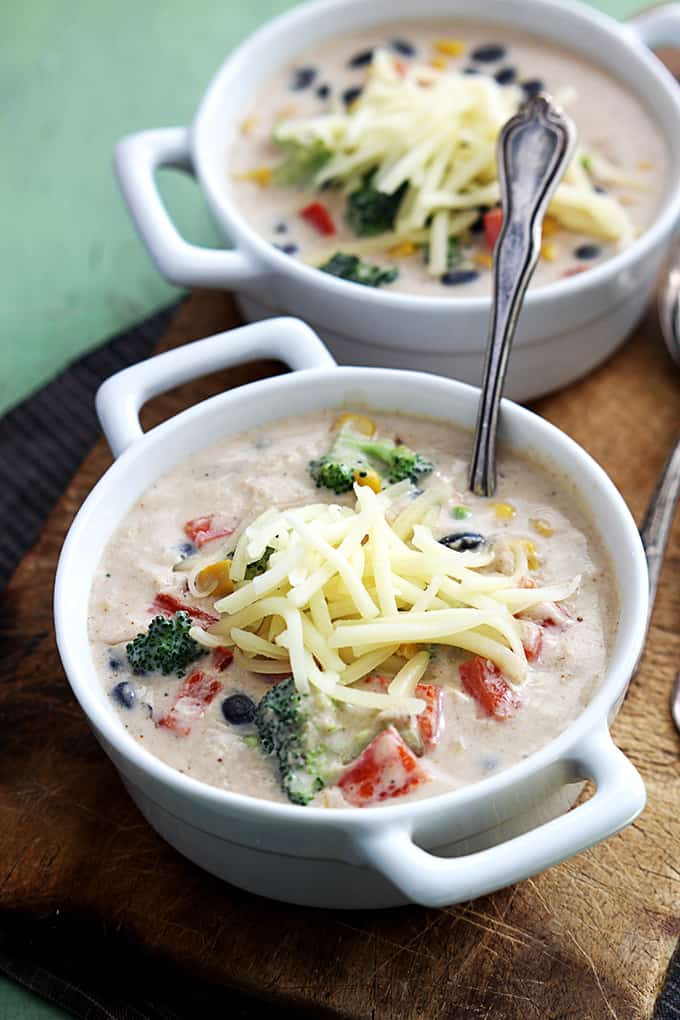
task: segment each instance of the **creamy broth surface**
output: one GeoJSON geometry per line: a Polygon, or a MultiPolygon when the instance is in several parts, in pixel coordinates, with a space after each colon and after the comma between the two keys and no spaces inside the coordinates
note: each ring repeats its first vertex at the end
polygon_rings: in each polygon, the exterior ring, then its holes
{"type": "MultiPolygon", "coordinates": [[[[356,238],[345,222],[346,195],[331,188],[320,193],[242,179],[253,168],[275,166],[281,159],[281,149],[272,141],[272,132],[279,119],[323,114],[343,104],[342,95],[363,85],[367,67],[349,67],[352,57],[376,47],[392,48],[396,58],[426,62],[436,51],[436,40],[453,37],[464,45],[463,55],[446,58],[447,69],[491,75],[512,74],[512,81],[530,90],[538,85],[567,100],[566,107],[576,124],[580,146],[591,146],[631,180],[621,184],[608,184],[606,190],[625,206],[637,235],[650,226],[662,203],[667,172],[666,143],[651,115],[622,83],[579,56],[542,39],[503,28],[452,21],[423,21],[376,26],[327,41],[301,52],[297,60],[270,78],[227,141],[225,186],[242,214],[263,237],[294,257],[319,264],[316,252],[350,251],[356,238]],[[325,238],[299,214],[302,207],[319,197],[332,215],[338,234],[325,238]],[[498,60],[481,62],[470,58],[477,46],[502,44],[503,54],[498,60]],[[313,81],[303,88],[292,88],[299,70],[313,69],[313,81]],[[415,50],[412,59],[394,47],[402,40],[415,50]]],[[[478,296],[490,293],[490,248],[484,245],[480,224],[465,237],[458,277],[446,284],[427,273],[422,249],[406,258],[393,252],[364,256],[371,264],[398,266],[399,278],[382,289],[435,297],[478,296]]],[[[536,288],[597,265],[614,255],[618,247],[562,228],[550,237],[530,286],[536,288]]]]}
{"type": "MultiPolygon", "coordinates": [[[[341,496],[316,487],[307,470],[309,460],[327,449],[330,427],[337,411],[274,422],[224,440],[197,453],[157,480],[131,509],[111,539],[96,572],[90,599],[89,631],[96,668],[107,693],[127,679],[137,694],[132,709],[110,700],[123,726],[149,751],[189,776],[220,788],[285,803],[272,762],[255,744],[252,727],[228,725],[220,709],[225,696],[243,692],[258,702],[272,681],[244,670],[236,660],[218,675],[223,689],[184,737],[158,725],[158,719],[173,701],[181,680],[159,675],[132,676],[124,646],[149,625],[154,597],[161,591],[210,611],[214,599],[193,600],[185,591],[186,574],[173,569],[186,547],[185,521],[216,511],[244,525],[269,506],[294,507],[314,502],[353,503],[353,493],[341,496]]],[[[436,530],[442,535],[472,529],[496,544],[518,536],[534,542],[539,564],[532,576],[539,586],[581,575],[579,590],[563,604],[571,619],[565,627],[545,627],[542,651],[521,691],[521,710],[503,722],[486,715],[461,686],[457,666],[470,656],[460,650],[437,648],[425,678],[444,687],[441,742],[421,759],[432,779],[401,800],[428,796],[472,783],[516,763],[550,741],[575,719],[591,699],[604,674],[618,616],[618,600],[605,552],[569,481],[553,477],[531,461],[506,451],[501,455],[498,491],[493,502],[472,496],[465,486],[471,439],[467,432],[445,424],[401,415],[374,415],[381,435],[394,436],[433,459],[437,467],[421,486],[444,485],[452,498],[441,510],[436,530]],[[512,506],[516,516],[500,520],[494,507],[499,500],[512,506]],[[472,513],[464,522],[452,519],[452,508],[463,503],[472,513]],[[548,522],[554,534],[542,537],[531,523],[538,519],[548,522]]],[[[314,798],[317,805],[347,806],[337,787],[329,787],[314,798]]],[[[196,664],[210,673],[210,657],[196,664]]]]}

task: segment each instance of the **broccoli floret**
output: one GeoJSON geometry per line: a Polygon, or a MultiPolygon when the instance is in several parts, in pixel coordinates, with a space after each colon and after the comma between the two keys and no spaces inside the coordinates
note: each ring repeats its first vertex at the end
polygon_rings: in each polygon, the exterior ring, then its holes
{"type": "Polygon", "coordinates": [[[320,721],[332,708],[331,701],[319,693],[299,694],[292,676],[270,688],[261,700],[256,710],[255,721],[260,746],[264,753],[275,757],[281,788],[294,804],[305,805],[325,786],[330,772],[338,763],[323,746],[320,721]]]}
{"type": "Polygon", "coordinates": [[[331,489],[338,494],[349,490],[362,472],[375,471],[390,484],[406,479],[416,483],[422,475],[429,473],[434,469],[434,463],[401,443],[395,443],[388,439],[372,439],[355,433],[347,426],[337,433],[328,453],[318,459],[311,461],[309,465],[310,474],[318,486],[331,489]]]}
{"type": "Polygon", "coordinates": [[[381,267],[365,262],[355,255],[336,252],[327,262],[320,266],[320,270],[345,280],[367,286],[376,287],[393,282],[400,274],[396,267],[381,267]]]}
{"type": "Polygon", "coordinates": [[[312,183],[315,176],[332,156],[332,152],[318,139],[307,145],[293,140],[279,141],[275,134],[274,139],[284,152],[284,159],[275,169],[273,175],[273,181],[276,185],[291,187],[304,187],[312,183]]]}
{"type": "Polygon", "coordinates": [[[267,546],[263,554],[258,560],[248,564],[245,571],[245,579],[249,580],[264,573],[268,568],[269,560],[274,551],[273,547],[267,546]]]}
{"type": "Polygon", "coordinates": [[[371,179],[372,175],[368,174],[364,179],[360,187],[349,195],[346,210],[346,219],[349,226],[358,237],[374,236],[388,231],[392,229],[400,205],[409,184],[405,181],[397,190],[390,194],[379,191],[372,186],[371,179]]]}
{"type": "Polygon", "coordinates": [[[187,612],[181,611],[169,619],[161,615],[156,616],[151,622],[147,632],[140,634],[126,646],[127,658],[134,674],[159,671],[164,675],[174,673],[179,677],[183,676],[187,665],[205,654],[205,650],[188,634],[192,623],[191,618],[187,612]]]}

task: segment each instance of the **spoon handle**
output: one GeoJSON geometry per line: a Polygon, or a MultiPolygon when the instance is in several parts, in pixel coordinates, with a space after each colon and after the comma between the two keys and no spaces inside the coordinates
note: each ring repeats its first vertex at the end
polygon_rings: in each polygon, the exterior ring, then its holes
{"type": "Polygon", "coordinates": [[[544,94],[539,94],[529,100],[501,131],[498,146],[498,171],[503,214],[503,223],[494,252],[494,296],[475,440],[470,473],[470,489],[478,495],[492,496],[496,487],[495,453],[499,406],[505,378],[509,353],[523,297],[540,254],[542,221],[549,202],[571,156],[575,139],[573,122],[544,94]]]}
{"type": "Polygon", "coordinates": [[[647,560],[649,574],[650,614],[653,607],[665,551],[677,504],[680,497],[680,437],[678,437],[658,481],[646,513],[640,532],[647,560]]]}

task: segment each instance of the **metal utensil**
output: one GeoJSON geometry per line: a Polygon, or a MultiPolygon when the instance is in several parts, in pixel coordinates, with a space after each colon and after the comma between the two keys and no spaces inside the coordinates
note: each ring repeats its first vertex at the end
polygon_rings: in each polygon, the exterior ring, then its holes
{"type": "MultiPolygon", "coordinates": [[[[641,528],[641,536],[647,557],[650,579],[650,615],[656,593],[663,559],[671,527],[680,495],[680,440],[679,436],[661,474],[641,528]]],[[[680,243],[676,243],[670,258],[666,277],[659,294],[659,315],[662,334],[671,357],[680,367],[680,243]]],[[[680,732],[680,672],[677,673],[671,697],[671,713],[676,727],[680,732]]]]}
{"type": "Polygon", "coordinates": [[[484,373],[470,473],[470,489],[479,496],[493,496],[496,483],[496,437],[499,408],[511,344],[525,292],[540,255],[542,221],[549,202],[572,154],[575,138],[574,124],[545,93],[540,93],[527,101],[516,115],[507,122],[500,134],[498,145],[498,170],[503,216],[503,225],[494,250],[494,295],[484,373]]]}

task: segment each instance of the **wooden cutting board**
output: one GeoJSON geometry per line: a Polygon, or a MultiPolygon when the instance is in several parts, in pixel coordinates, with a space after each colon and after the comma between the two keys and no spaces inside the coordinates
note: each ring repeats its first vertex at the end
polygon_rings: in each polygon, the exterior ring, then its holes
{"type": "MultiPolygon", "coordinates": [[[[59,549],[72,518],[87,493],[111,462],[102,440],[85,461],[4,594],[0,619],[0,716],[3,720],[0,764],[0,907],[6,918],[75,917],[62,936],[66,951],[76,956],[84,950],[149,954],[173,974],[251,993],[320,1016],[388,1020],[502,1018],[509,1020],[649,1019],[680,932],[680,791],[679,740],[668,715],[668,695],[680,658],[680,526],[671,541],[643,664],[614,728],[615,739],[642,772],[650,799],[641,819],[623,833],[532,880],[475,902],[439,911],[413,907],[380,912],[325,912],[276,904],[245,894],[204,874],[165,845],[142,820],[95,741],[62,673],[54,642],[51,609],[52,582],[59,549]]],[[[662,347],[655,316],[651,314],[627,346],[591,377],[537,404],[536,409],[579,441],[608,470],[639,520],[669,448],[680,429],[680,377],[662,347]]],[[[166,348],[236,325],[238,316],[227,296],[198,293],[182,306],[161,345],[166,348]]],[[[154,401],[144,412],[146,427],[211,394],[283,368],[261,363],[198,381],[154,401]]]]}

